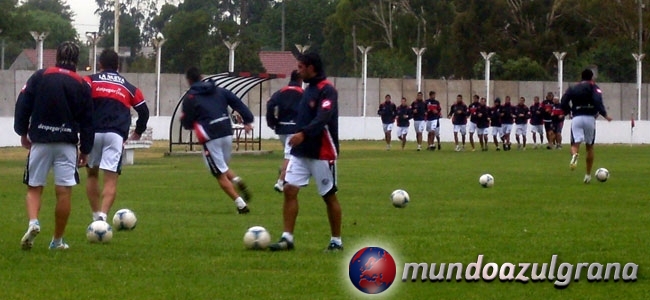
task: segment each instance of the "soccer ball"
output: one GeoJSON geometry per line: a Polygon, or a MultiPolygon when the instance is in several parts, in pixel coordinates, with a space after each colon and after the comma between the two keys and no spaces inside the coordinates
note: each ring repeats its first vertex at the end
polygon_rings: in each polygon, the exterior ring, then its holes
{"type": "Polygon", "coordinates": [[[479,181],[480,185],[485,188],[488,188],[493,186],[494,184],[494,177],[490,174],[484,174],[480,176],[479,181]]]}
{"type": "Polygon", "coordinates": [[[247,249],[251,249],[258,250],[266,249],[270,243],[271,239],[270,233],[262,226],[254,226],[249,228],[245,234],[243,238],[244,244],[247,249]]]}
{"type": "Polygon", "coordinates": [[[603,182],[607,181],[609,177],[609,172],[607,169],[603,168],[598,168],[595,172],[595,176],[598,181],[603,182]]]}
{"type": "Polygon", "coordinates": [[[406,207],[410,200],[409,194],[404,190],[399,189],[394,191],[390,194],[390,199],[393,205],[394,206],[398,208],[402,208],[406,207]]]}
{"type": "Polygon", "coordinates": [[[113,234],[112,228],[107,222],[99,220],[100,221],[95,221],[90,224],[87,229],[86,234],[88,241],[95,243],[105,243],[109,242],[112,238],[113,234]]]}
{"type": "Polygon", "coordinates": [[[115,214],[113,218],[113,227],[119,230],[131,230],[135,228],[137,223],[137,218],[133,211],[129,209],[119,209],[115,214]]]}

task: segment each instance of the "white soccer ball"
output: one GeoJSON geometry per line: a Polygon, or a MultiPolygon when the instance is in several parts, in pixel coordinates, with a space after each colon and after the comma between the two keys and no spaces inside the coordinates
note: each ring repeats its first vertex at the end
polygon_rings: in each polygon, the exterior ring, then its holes
{"type": "Polygon", "coordinates": [[[598,181],[603,182],[607,181],[609,177],[609,171],[605,168],[598,168],[595,172],[595,176],[598,181]]]}
{"type": "Polygon", "coordinates": [[[133,230],[136,226],[137,222],[137,218],[134,212],[129,209],[120,209],[114,214],[113,221],[113,227],[118,230],[133,230]]]}
{"type": "Polygon", "coordinates": [[[271,237],[269,232],[265,228],[261,226],[254,226],[249,228],[245,234],[243,238],[244,244],[247,249],[261,250],[267,248],[271,241],[271,237]]]}
{"type": "Polygon", "coordinates": [[[484,174],[480,176],[479,181],[480,185],[485,188],[488,188],[493,186],[494,184],[494,177],[490,174],[484,174]]]}
{"type": "Polygon", "coordinates": [[[86,236],[89,241],[95,243],[105,243],[109,242],[112,238],[113,234],[112,228],[107,222],[99,220],[100,221],[95,221],[91,223],[88,227],[86,231],[86,236]]]}
{"type": "Polygon", "coordinates": [[[400,189],[396,189],[398,190],[393,191],[390,196],[390,199],[393,205],[394,206],[398,208],[402,208],[406,207],[410,200],[409,194],[404,190],[400,189]]]}

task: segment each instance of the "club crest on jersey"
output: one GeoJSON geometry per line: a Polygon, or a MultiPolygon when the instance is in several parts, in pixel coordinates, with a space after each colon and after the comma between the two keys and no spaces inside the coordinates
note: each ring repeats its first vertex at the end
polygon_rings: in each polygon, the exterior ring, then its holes
{"type": "Polygon", "coordinates": [[[326,99],[324,100],[323,100],[321,104],[321,108],[327,110],[331,109],[332,102],[330,101],[332,100],[326,99]]]}

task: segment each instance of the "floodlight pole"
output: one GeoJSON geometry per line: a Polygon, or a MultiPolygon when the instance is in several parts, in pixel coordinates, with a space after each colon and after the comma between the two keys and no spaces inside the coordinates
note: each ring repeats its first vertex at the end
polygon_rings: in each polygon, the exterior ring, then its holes
{"type": "Polygon", "coordinates": [[[224,41],[224,43],[229,50],[229,72],[234,72],[235,56],[235,50],[239,44],[239,41],[232,42],[228,41],[224,41]]]}
{"type": "Polygon", "coordinates": [[[557,92],[558,97],[561,97],[562,93],[563,79],[563,60],[566,56],[566,52],[553,52],[554,55],[558,61],[557,63],[558,73],[558,94],[557,92]]]}
{"type": "Polygon", "coordinates": [[[363,117],[366,117],[367,95],[367,57],[368,53],[372,48],[372,46],[365,47],[363,46],[358,46],[358,49],[362,52],[363,56],[362,78],[363,90],[363,117]]]}
{"type": "Polygon", "coordinates": [[[637,120],[641,120],[641,106],[642,86],[642,61],[645,56],[645,54],[641,53],[635,54],[637,53],[632,54],[637,63],[637,120]]]}
{"type": "Polygon", "coordinates": [[[91,43],[93,48],[92,55],[92,72],[96,74],[96,67],[97,63],[96,59],[97,55],[96,53],[97,49],[97,43],[100,38],[100,37],[97,32],[86,32],[87,37],[91,43]]]}
{"type": "Polygon", "coordinates": [[[495,52],[480,52],[485,61],[485,75],[486,95],[486,105],[489,106],[490,104],[490,66],[491,62],[490,60],[495,54],[495,52]]]}
{"type": "Polygon", "coordinates": [[[160,88],[161,66],[161,50],[163,45],[166,41],[162,33],[158,33],[158,35],[152,40],[153,44],[156,49],[156,106],[156,116],[160,116],[160,88]]]}
{"type": "Polygon", "coordinates": [[[417,87],[417,91],[420,92],[422,91],[422,56],[426,49],[427,48],[421,48],[413,47],[412,49],[415,54],[416,54],[417,58],[416,69],[417,87]]]}
{"type": "Polygon", "coordinates": [[[37,69],[42,69],[43,67],[43,43],[44,39],[48,36],[49,32],[42,32],[30,31],[30,33],[34,39],[37,43],[38,61],[38,65],[37,69]]]}

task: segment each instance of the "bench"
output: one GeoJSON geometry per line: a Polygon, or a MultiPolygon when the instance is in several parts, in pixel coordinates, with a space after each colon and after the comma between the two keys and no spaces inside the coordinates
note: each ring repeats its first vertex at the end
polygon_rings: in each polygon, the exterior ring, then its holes
{"type": "MultiPolygon", "coordinates": [[[[134,157],[135,149],[144,149],[152,147],[153,141],[152,128],[148,127],[142,134],[140,140],[127,140],[124,144],[124,149],[122,157],[122,165],[134,165],[134,157]]],[[[132,126],[129,131],[129,137],[134,131],[136,127],[132,126]]]]}

